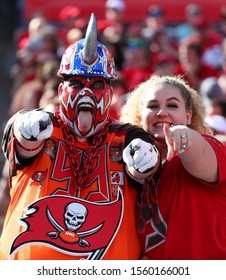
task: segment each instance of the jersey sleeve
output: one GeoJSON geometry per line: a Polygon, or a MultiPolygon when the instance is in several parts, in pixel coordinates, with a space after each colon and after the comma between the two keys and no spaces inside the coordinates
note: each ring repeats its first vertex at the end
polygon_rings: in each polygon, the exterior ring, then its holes
{"type": "Polygon", "coordinates": [[[218,182],[214,184],[211,184],[211,187],[216,188],[218,188],[218,190],[226,195],[226,148],[222,142],[221,142],[217,139],[211,136],[208,136],[204,135],[205,140],[211,145],[215,152],[217,159],[218,162],[219,178],[218,182]]]}
{"type": "Polygon", "coordinates": [[[154,141],[147,132],[143,129],[137,126],[133,125],[128,129],[128,133],[125,140],[125,146],[127,146],[133,139],[138,138],[142,139],[144,141],[149,143],[153,145],[155,145],[154,141]]]}
{"type": "MultiPolygon", "coordinates": [[[[26,166],[29,166],[33,161],[35,157],[30,158],[25,160],[20,160],[17,156],[15,146],[16,139],[13,133],[13,126],[14,122],[19,115],[27,112],[31,110],[20,110],[9,119],[4,129],[2,140],[2,143],[1,143],[4,156],[9,162],[9,172],[10,176],[12,176],[16,175],[16,170],[22,169],[26,166]]],[[[35,110],[41,110],[43,109],[39,108],[35,110]]]]}

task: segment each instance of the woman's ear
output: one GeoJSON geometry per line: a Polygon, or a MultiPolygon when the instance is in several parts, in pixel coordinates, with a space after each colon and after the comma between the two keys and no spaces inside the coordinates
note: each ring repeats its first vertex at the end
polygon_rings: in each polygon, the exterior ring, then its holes
{"type": "Polygon", "coordinates": [[[192,114],[192,110],[188,110],[190,111],[187,111],[187,125],[190,125],[191,124],[192,114]]]}

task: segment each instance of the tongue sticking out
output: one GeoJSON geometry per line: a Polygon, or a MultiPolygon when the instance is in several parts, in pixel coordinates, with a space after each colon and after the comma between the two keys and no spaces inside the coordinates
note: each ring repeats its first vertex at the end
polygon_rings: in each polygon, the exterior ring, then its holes
{"type": "Polygon", "coordinates": [[[78,115],[78,126],[79,130],[83,133],[89,132],[89,131],[91,128],[93,121],[93,116],[91,112],[87,110],[88,111],[85,111],[81,110],[78,115]]]}

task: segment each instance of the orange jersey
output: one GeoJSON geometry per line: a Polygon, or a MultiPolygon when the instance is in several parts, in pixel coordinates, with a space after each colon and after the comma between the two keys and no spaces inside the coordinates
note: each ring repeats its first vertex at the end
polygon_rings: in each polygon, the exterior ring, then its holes
{"type": "MultiPolygon", "coordinates": [[[[31,259],[63,259],[67,260],[80,259],[139,259],[140,253],[140,247],[136,228],[135,215],[135,207],[137,196],[137,191],[134,187],[135,182],[127,176],[124,170],[122,159],[122,151],[125,145],[125,141],[129,134],[145,138],[147,136],[144,131],[137,127],[118,125],[112,125],[103,142],[97,148],[95,157],[92,164],[92,170],[80,191],[76,188],[76,184],[73,178],[71,163],[68,153],[68,147],[64,139],[61,126],[54,126],[53,136],[45,141],[44,147],[31,164],[17,171],[17,175],[12,178],[11,201],[6,216],[0,243],[0,259],[18,259],[22,260],[31,259]]],[[[74,145],[74,157],[79,165],[87,155],[87,151],[90,146],[87,140],[83,138],[81,142],[77,141],[74,145]]]]}

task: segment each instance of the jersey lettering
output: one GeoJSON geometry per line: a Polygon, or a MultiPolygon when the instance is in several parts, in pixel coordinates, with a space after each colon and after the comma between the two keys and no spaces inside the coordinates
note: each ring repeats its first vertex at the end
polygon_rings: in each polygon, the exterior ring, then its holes
{"type": "MultiPolygon", "coordinates": [[[[107,144],[97,148],[97,155],[94,161],[94,167],[91,174],[90,174],[84,187],[85,188],[89,187],[92,184],[96,183],[96,191],[92,191],[86,199],[90,201],[110,201],[109,188],[108,182],[107,161],[107,144]],[[101,169],[101,174],[99,173],[101,169]]],[[[64,142],[60,141],[58,147],[58,151],[57,151],[51,176],[51,179],[64,183],[61,189],[56,190],[54,194],[61,195],[65,194],[71,196],[75,196],[75,189],[73,185],[72,175],[70,161],[67,151],[67,146],[64,142]]],[[[87,157],[87,152],[84,153],[84,151],[78,148],[75,148],[75,160],[80,164],[82,160],[82,157],[87,157]]]]}

